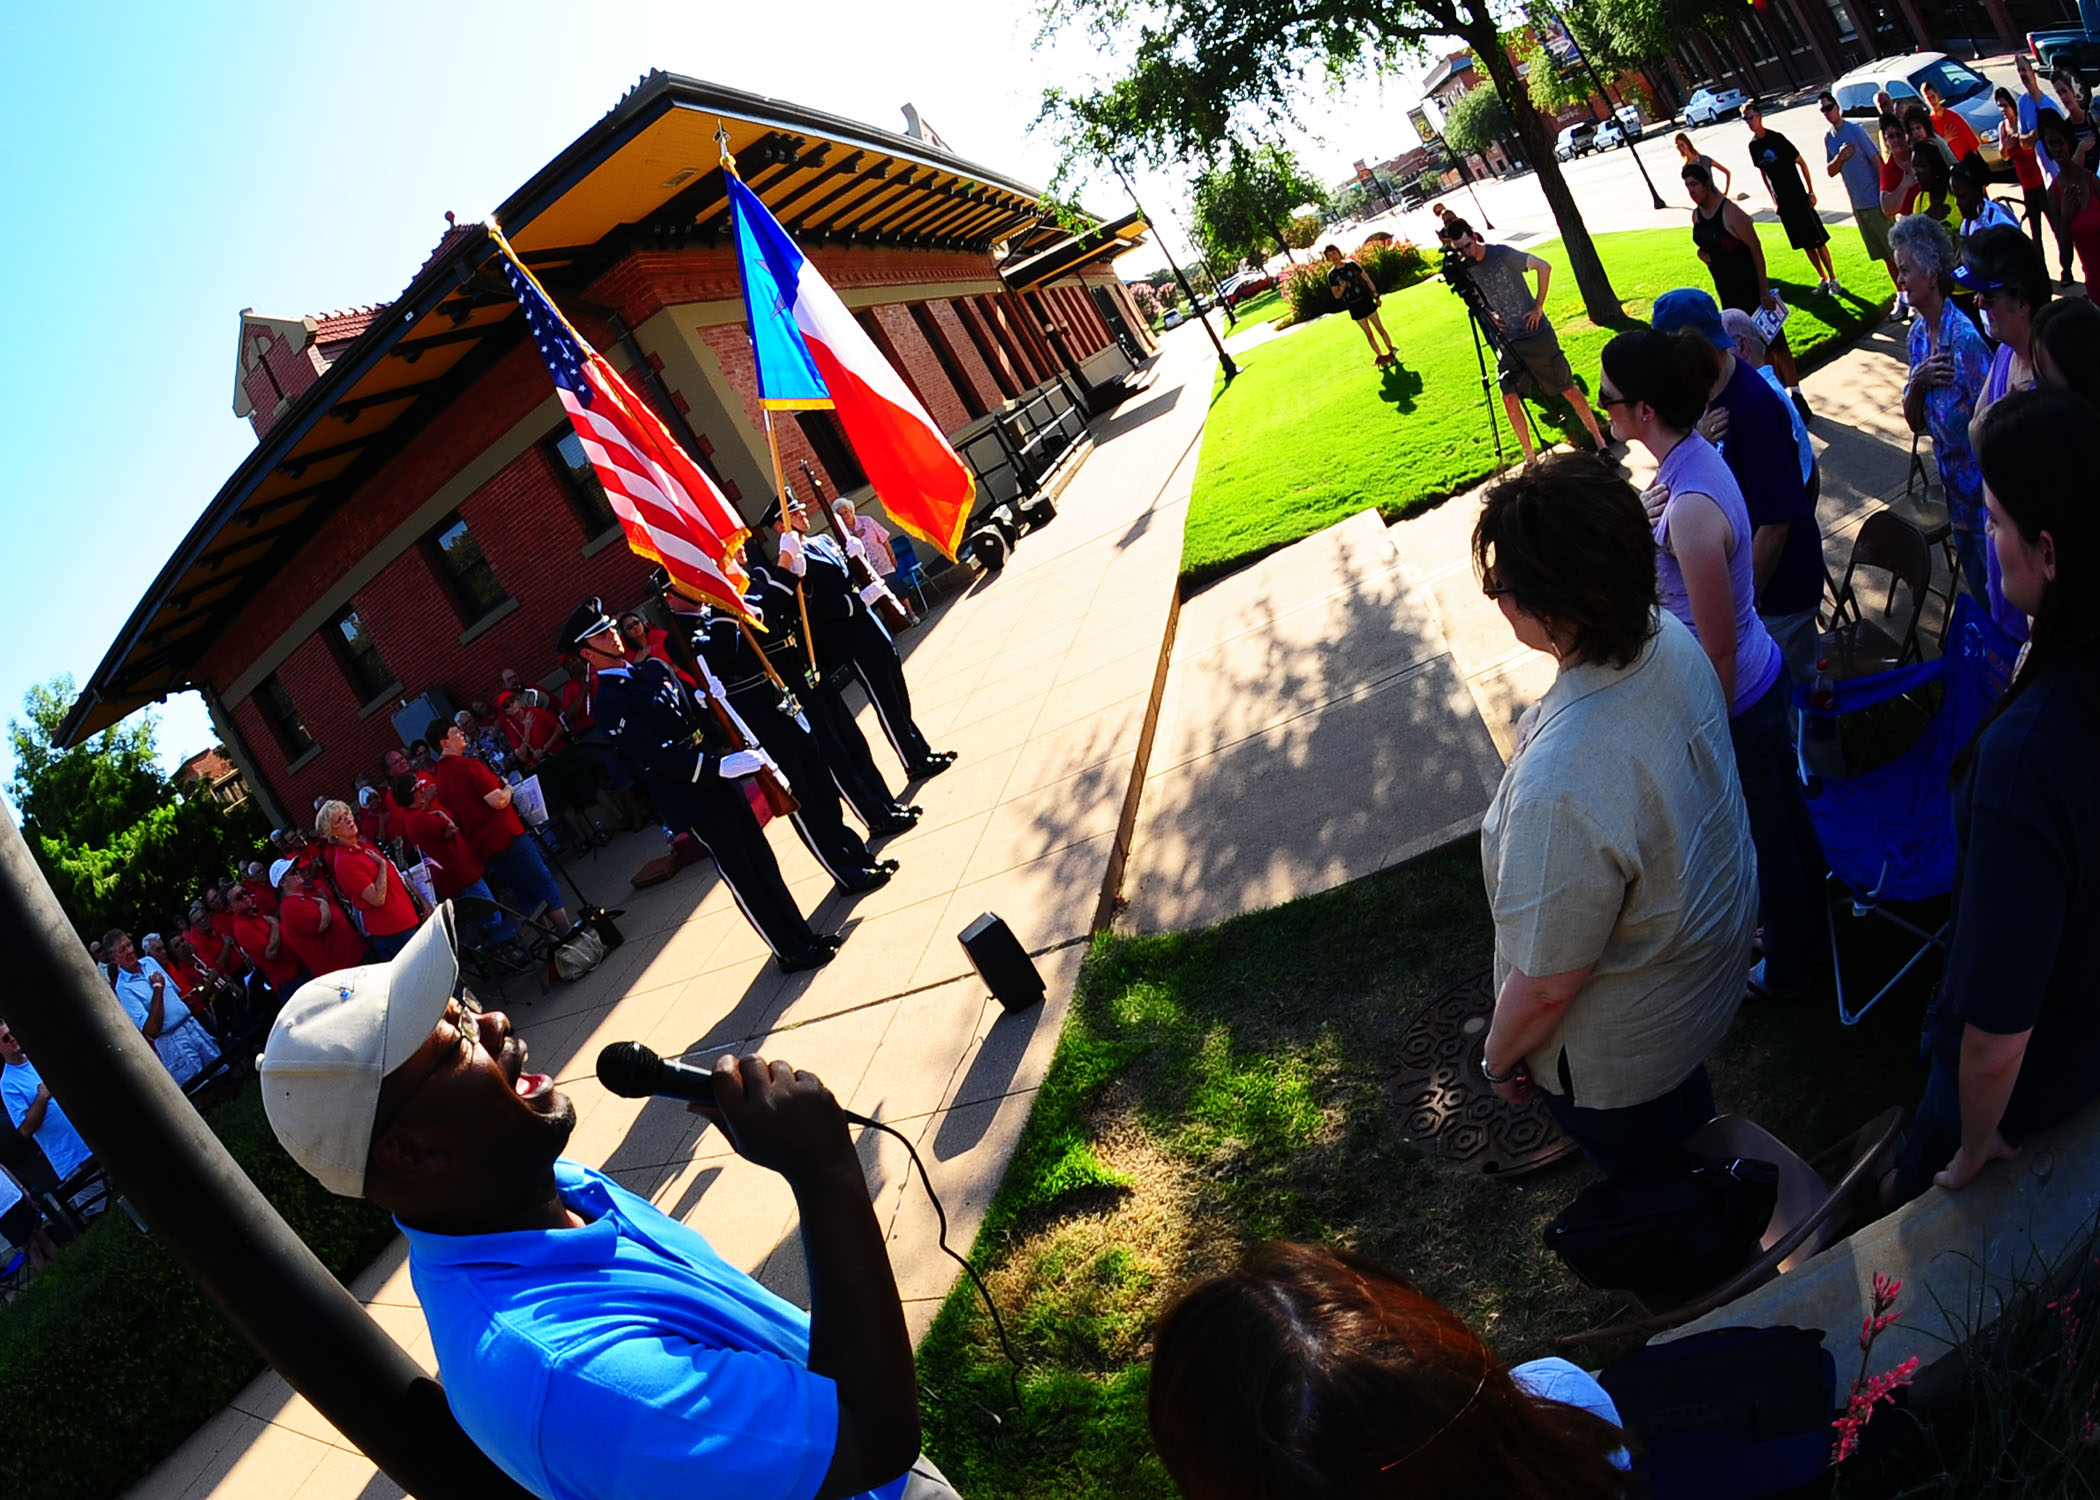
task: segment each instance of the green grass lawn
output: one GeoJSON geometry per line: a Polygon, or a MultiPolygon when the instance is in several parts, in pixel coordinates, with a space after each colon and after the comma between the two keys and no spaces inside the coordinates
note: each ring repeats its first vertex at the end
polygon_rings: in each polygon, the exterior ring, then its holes
{"type": "Polygon", "coordinates": [[[1234,309],[1235,320],[1231,332],[1238,332],[1241,325],[1273,321],[1289,310],[1278,290],[1272,288],[1240,302],[1234,309]]]}
{"type": "MultiPolygon", "coordinates": [[[[1495,471],[1495,452],[1465,307],[1435,278],[1385,297],[1382,318],[1400,353],[1398,369],[1375,371],[1362,333],[1345,317],[1334,315],[1235,357],[1242,373],[1214,390],[1186,530],[1183,576],[1196,582],[1220,576],[1372,505],[1391,521],[1471,487],[1495,471]]],[[[1794,310],[1786,329],[1797,357],[1805,360],[1880,318],[1887,279],[1848,227],[1832,234],[1840,280],[1875,297],[1814,295],[1796,279],[1809,274],[1805,257],[1785,247],[1774,225],[1762,234],[1780,292],[1794,310]]],[[[1629,318],[1644,319],[1657,295],[1676,286],[1712,287],[1685,226],[1597,236],[1598,248],[1629,318]]],[[[1555,266],[1547,306],[1581,387],[1593,392],[1602,348],[1613,334],[1588,320],[1558,240],[1529,248],[1555,266]]],[[[1547,410],[1543,434],[1550,442],[1580,427],[1556,399],[1547,410]]],[[[1490,397],[1509,462],[1521,456],[1495,395],[1490,397]]]]}
{"type": "MultiPolygon", "coordinates": [[[[1196,933],[1094,940],[1051,1067],[973,1250],[1023,1362],[1017,1411],[990,1322],[966,1281],[951,1295],[918,1354],[929,1451],[963,1493],[1013,1500],[1164,1500],[1175,1493],[1147,1442],[1144,1407],[1151,1326],[1178,1286],[1233,1264],[1248,1243],[1277,1236],[1346,1245],[1394,1267],[1461,1314],[1508,1361],[1551,1352],[1551,1339],[1609,1314],[1614,1301],[1575,1282],[1542,1246],[1540,1231],[1594,1174],[1577,1158],[1517,1181],[1442,1172],[1402,1138],[1386,1093],[1407,1023],[1425,1001],[1488,964],[1493,942],[1475,843],[1468,841],[1391,871],[1196,933]]],[[[1841,1138],[1884,1106],[1915,1099],[1915,1036],[1932,975],[1916,974],[1854,1030],[1840,1029],[1828,1001],[1745,1008],[1711,1065],[1720,1107],[1753,1115],[1805,1156],[1841,1138]]],[[[1848,920],[1842,934],[1850,953],[1896,968],[1874,928],[1848,920]]]]}

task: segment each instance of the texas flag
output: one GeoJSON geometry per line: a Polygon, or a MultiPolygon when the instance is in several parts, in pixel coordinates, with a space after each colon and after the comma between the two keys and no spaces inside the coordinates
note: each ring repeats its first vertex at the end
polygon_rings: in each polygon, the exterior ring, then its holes
{"type": "Polygon", "coordinates": [[[974,501],[974,479],[931,416],[759,198],[734,173],[728,174],[740,270],[763,407],[782,409],[832,408],[885,511],[896,524],[953,559],[974,501]]]}

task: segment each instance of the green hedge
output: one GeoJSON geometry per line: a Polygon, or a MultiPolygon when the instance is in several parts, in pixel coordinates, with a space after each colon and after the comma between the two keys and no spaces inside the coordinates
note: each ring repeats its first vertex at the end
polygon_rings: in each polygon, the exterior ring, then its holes
{"type": "MultiPolygon", "coordinates": [[[[138,1480],[230,1401],[264,1365],[163,1248],[137,1230],[122,1210],[112,1210],[70,1246],[20,1296],[0,1309],[0,1495],[54,1500],[108,1500],[138,1480]]],[[[390,1218],[372,1204],[331,1195],[287,1158],[270,1131],[253,1088],[214,1111],[209,1122],[232,1156],[335,1276],[347,1280],[370,1263],[395,1234],[390,1218]]]]}

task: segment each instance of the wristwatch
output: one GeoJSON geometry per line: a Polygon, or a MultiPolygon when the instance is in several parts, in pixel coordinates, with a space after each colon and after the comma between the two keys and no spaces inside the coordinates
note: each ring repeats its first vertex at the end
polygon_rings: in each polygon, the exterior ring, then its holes
{"type": "Polygon", "coordinates": [[[1498,1086],[1512,1082],[1529,1072],[1526,1063],[1520,1059],[1507,1074],[1497,1075],[1489,1068],[1484,1048],[1479,1065],[1483,1078],[1492,1085],[1498,1086]]]}

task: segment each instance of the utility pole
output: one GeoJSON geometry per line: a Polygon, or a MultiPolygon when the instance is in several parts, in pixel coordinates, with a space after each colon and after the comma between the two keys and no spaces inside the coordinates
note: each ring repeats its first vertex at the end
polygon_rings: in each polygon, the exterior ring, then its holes
{"type": "MultiPolygon", "coordinates": [[[[1612,98],[1591,62],[1588,54],[1574,37],[1566,18],[1550,0],[1539,0],[1553,15],[1565,33],[1596,93],[1609,111],[1613,105],[1612,98]]],[[[1634,139],[1629,135],[1625,139],[1626,148],[1632,156],[1645,184],[1650,190],[1653,210],[1662,211],[1667,207],[1639,155],[1634,139]]]]}

